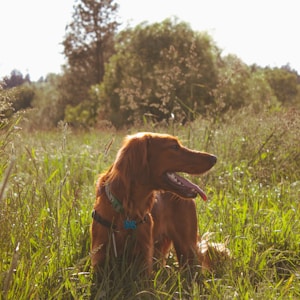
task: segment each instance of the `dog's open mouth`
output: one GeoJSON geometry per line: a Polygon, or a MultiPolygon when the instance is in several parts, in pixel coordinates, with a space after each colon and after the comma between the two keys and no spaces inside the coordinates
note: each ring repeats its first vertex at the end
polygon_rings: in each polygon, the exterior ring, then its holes
{"type": "Polygon", "coordinates": [[[178,173],[172,172],[167,172],[166,175],[167,182],[181,195],[188,198],[193,198],[197,196],[198,193],[205,202],[207,200],[207,196],[203,190],[197,185],[182,177],[177,174],[178,173]]]}

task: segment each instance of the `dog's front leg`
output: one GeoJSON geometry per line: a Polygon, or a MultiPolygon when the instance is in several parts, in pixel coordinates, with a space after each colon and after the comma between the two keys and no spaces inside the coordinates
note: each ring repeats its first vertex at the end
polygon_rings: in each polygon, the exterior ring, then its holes
{"type": "Polygon", "coordinates": [[[147,275],[150,275],[152,271],[153,255],[154,251],[153,230],[153,222],[152,217],[149,213],[145,219],[145,221],[137,226],[136,233],[136,243],[134,253],[134,255],[136,255],[141,259],[143,264],[144,264],[147,275]]]}

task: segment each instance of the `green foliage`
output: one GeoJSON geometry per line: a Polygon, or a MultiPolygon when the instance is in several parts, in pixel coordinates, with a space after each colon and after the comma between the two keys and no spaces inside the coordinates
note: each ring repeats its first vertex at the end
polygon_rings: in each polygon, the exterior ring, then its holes
{"type": "Polygon", "coordinates": [[[25,109],[30,108],[35,94],[33,86],[30,84],[25,84],[9,89],[4,89],[0,84],[0,125],[4,124],[18,112],[25,109]]]}
{"type": "Polygon", "coordinates": [[[5,89],[9,89],[15,87],[20,86],[26,83],[30,83],[30,78],[28,74],[24,77],[23,78],[23,74],[19,71],[17,70],[13,70],[10,75],[11,76],[5,76],[3,79],[3,85],[5,89]]]}
{"type": "Polygon", "coordinates": [[[12,106],[12,102],[13,96],[10,90],[4,90],[0,83],[0,130],[8,121],[9,117],[11,117],[13,113],[14,110],[12,106]]]}
{"type": "Polygon", "coordinates": [[[294,71],[293,71],[288,67],[283,67],[281,68],[276,68],[272,69],[268,68],[265,71],[266,76],[268,81],[274,92],[277,98],[280,102],[285,104],[289,104],[293,103],[298,93],[299,79],[299,75],[294,71]]]}
{"type": "Polygon", "coordinates": [[[14,147],[16,159],[13,170],[5,187],[5,195],[1,202],[1,228],[6,230],[1,230],[1,249],[1,290],[6,299],[13,299],[17,296],[22,299],[49,299],[62,298],[66,291],[69,296],[80,286],[83,292],[88,289],[84,285],[88,282],[84,273],[79,274],[78,269],[81,265],[83,270],[88,252],[88,245],[90,210],[86,208],[92,204],[93,194],[93,185],[97,167],[94,163],[98,160],[99,153],[95,145],[93,154],[88,142],[73,152],[72,139],[68,140],[69,134],[65,125],[61,134],[40,135],[28,134],[22,137],[18,135],[11,143],[14,147]],[[11,262],[15,263],[16,271],[11,280],[6,280],[10,270],[11,262]],[[86,160],[93,161],[93,168],[85,164],[86,160]],[[17,256],[13,255],[13,251],[18,247],[17,256]],[[86,259],[79,263],[80,258],[86,259]],[[78,260],[78,266],[73,264],[78,260]]]}
{"type": "Polygon", "coordinates": [[[117,42],[117,53],[110,59],[101,88],[102,93],[100,99],[100,111],[108,111],[113,124],[118,127],[127,124],[131,124],[142,120],[143,116],[149,116],[157,121],[168,120],[173,113],[177,119],[193,119],[197,113],[205,111],[205,105],[209,104],[213,98],[210,92],[217,84],[217,69],[218,51],[209,36],[192,31],[187,24],[168,20],[163,22],[150,25],[142,24],[133,29],[125,30],[119,34],[117,42]]]}
{"type": "Polygon", "coordinates": [[[226,118],[227,113],[247,107],[258,113],[265,109],[277,110],[280,106],[300,108],[300,76],[288,66],[277,68],[261,68],[255,65],[249,66],[233,55],[222,57],[221,52],[208,34],[194,31],[187,24],[176,19],[168,19],[160,23],[149,24],[143,23],[133,28],[128,28],[115,35],[118,24],[115,19],[118,6],[113,0],[78,0],[74,8],[73,21],[68,25],[63,43],[67,63],[63,68],[62,76],[51,74],[45,79],[32,84],[28,74],[24,77],[19,71],[15,70],[3,80],[0,92],[0,111],[1,125],[20,111],[26,110],[26,127],[32,129],[44,129],[55,128],[60,121],[64,121],[77,128],[105,127],[111,125],[119,129],[134,125],[138,126],[142,124],[152,127],[168,124],[174,128],[179,124],[186,124],[200,117],[210,117],[217,123],[226,118]]]}
{"type": "Polygon", "coordinates": [[[34,87],[30,84],[23,84],[23,85],[16,87],[15,87],[11,89],[11,93],[13,97],[12,105],[13,107],[15,112],[29,108],[30,108],[35,95],[34,87]]]}
{"type": "MultiPolygon", "coordinates": [[[[127,267],[125,263],[106,270],[97,295],[107,299],[202,299],[298,299],[300,295],[299,271],[300,267],[299,245],[300,235],[299,204],[300,188],[299,133],[300,125],[299,110],[254,111],[248,108],[234,113],[228,112],[221,122],[212,119],[197,119],[186,127],[175,124],[171,127],[156,127],[156,131],[172,133],[179,137],[183,143],[191,148],[212,152],[218,156],[217,165],[205,176],[190,178],[204,187],[209,197],[209,202],[197,201],[199,232],[215,232],[215,241],[222,241],[228,236],[233,259],[222,274],[202,274],[200,268],[197,274],[179,270],[172,255],[168,259],[168,268],[158,268],[149,279],[142,278],[135,266],[127,267]],[[117,280],[111,281],[111,273],[117,280]]],[[[88,299],[92,282],[88,255],[90,244],[89,229],[94,198],[94,188],[97,174],[108,168],[114,159],[125,133],[97,130],[79,134],[72,132],[66,124],[60,123],[59,132],[21,132],[13,125],[0,131],[2,144],[0,155],[1,174],[0,197],[0,258],[0,283],[1,299],[88,299]]],[[[148,130],[147,126],[128,130],[133,132],[148,130]]]]}
{"type": "MultiPolygon", "coordinates": [[[[7,166],[7,162],[1,161],[1,157],[4,156],[6,157],[5,150],[8,145],[9,145],[14,132],[18,131],[22,127],[17,127],[22,118],[23,114],[18,112],[14,114],[15,110],[13,106],[13,102],[15,99],[15,93],[14,89],[3,90],[0,84],[0,138],[1,136],[0,143],[0,177],[7,166]],[[1,165],[1,162],[5,164],[1,165]]],[[[1,199],[1,194],[0,197],[1,199]]]]}
{"type": "Polygon", "coordinates": [[[68,105],[65,110],[65,116],[64,121],[76,128],[81,128],[88,129],[93,127],[96,123],[98,115],[98,93],[99,95],[98,85],[96,85],[91,87],[89,94],[88,100],[83,101],[76,106],[72,106],[68,105]]]}
{"type": "Polygon", "coordinates": [[[261,70],[254,68],[256,67],[251,68],[245,64],[235,56],[229,55],[224,57],[222,63],[222,68],[220,68],[218,86],[213,92],[217,104],[222,106],[222,112],[223,112],[229,109],[239,109],[250,105],[258,111],[265,107],[273,107],[279,104],[271,87],[266,79],[265,73],[261,70]]]}
{"type": "Polygon", "coordinates": [[[77,128],[79,127],[88,128],[94,125],[95,119],[95,118],[91,113],[91,107],[89,102],[83,102],[81,103],[75,107],[70,106],[68,105],[65,110],[65,121],[69,123],[71,125],[77,128]]]}
{"type": "Polygon", "coordinates": [[[76,106],[87,99],[90,86],[98,84],[102,81],[104,73],[104,65],[112,54],[114,50],[114,36],[118,24],[115,20],[115,14],[119,6],[112,0],[105,1],[101,0],[78,0],[74,6],[73,21],[67,27],[66,34],[63,43],[64,49],[64,53],[67,59],[67,64],[64,69],[64,85],[61,87],[64,91],[64,100],[66,105],[71,105],[76,106]]]}
{"type": "Polygon", "coordinates": [[[49,74],[45,80],[34,84],[34,97],[31,103],[32,109],[26,112],[26,123],[22,124],[29,129],[44,129],[55,128],[60,120],[64,120],[64,114],[65,104],[63,99],[64,95],[60,91],[60,87],[62,83],[62,76],[57,75],[53,74],[49,74]]]}

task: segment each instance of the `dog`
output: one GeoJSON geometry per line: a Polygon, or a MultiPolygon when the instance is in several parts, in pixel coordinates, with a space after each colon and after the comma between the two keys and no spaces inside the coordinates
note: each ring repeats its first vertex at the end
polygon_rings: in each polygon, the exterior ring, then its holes
{"type": "Polygon", "coordinates": [[[178,262],[181,267],[187,266],[191,267],[200,266],[202,273],[208,272],[215,273],[221,271],[231,259],[231,254],[227,246],[228,240],[224,243],[216,243],[210,241],[214,233],[204,233],[201,238],[198,233],[198,226],[196,208],[196,204],[194,199],[185,199],[175,194],[168,192],[159,192],[156,196],[154,205],[151,212],[154,223],[153,235],[154,243],[154,259],[164,266],[166,263],[166,258],[173,246],[178,262]]]}
{"type": "MultiPolygon", "coordinates": [[[[205,201],[206,195],[198,186],[180,176],[175,172],[182,172],[190,174],[203,174],[212,168],[217,160],[216,156],[208,153],[191,150],[183,146],[176,137],[166,134],[145,132],[125,137],[122,147],[118,152],[115,160],[111,167],[104,173],[100,175],[96,185],[96,199],[92,215],[93,217],[91,228],[91,263],[96,271],[102,268],[107,256],[121,257],[130,238],[132,249],[132,258],[138,257],[149,275],[152,271],[154,248],[154,228],[152,212],[156,197],[160,197],[160,192],[165,191],[173,193],[185,199],[193,199],[199,194],[205,201]]],[[[190,259],[190,250],[180,249],[179,256],[183,256],[183,260],[190,259]]],[[[162,202],[169,202],[166,198],[162,202]]],[[[176,244],[176,239],[172,242],[176,244]]],[[[183,235],[187,234],[181,231],[183,235]]]]}

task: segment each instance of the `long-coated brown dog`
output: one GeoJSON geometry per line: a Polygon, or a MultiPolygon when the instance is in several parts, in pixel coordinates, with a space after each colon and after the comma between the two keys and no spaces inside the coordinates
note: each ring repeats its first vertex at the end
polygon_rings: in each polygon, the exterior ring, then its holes
{"type": "MultiPolygon", "coordinates": [[[[92,244],[91,251],[91,257],[92,265],[96,270],[102,266],[107,255],[122,256],[129,236],[134,235],[132,256],[139,258],[149,274],[152,269],[154,246],[154,239],[163,237],[162,231],[158,229],[168,225],[160,219],[153,227],[152,209],[157,195],[162,205],[155,205],[154,219],[157,215],[157,210],[161,209],[168,213],[168,205],[176,205],[176,201],[172,202],[172,195],[159,194],[162,190],[174,193],[183,198],[194,198],[199,194],[205,201],[206,197],[202,190],[196,185],[178,175],[176,172],[182,172],[190,174],[202,174],[209,170],[216,162],[216,156],[207,153],[191,150],[183,146],[177,138],[167,134],[145,133],[139,133],[131,136],[127,136],[113,164],[106,173],[100,175],[96,187],[96,201],[94,205],[93,218],[91,229],[92,244]]],[[[187,261],[192,258],[193,247],[197,232],[186,232],[184,227],[176,232],[182,238],[169,237],[173,242],[179,258],[183,261],[187,261]],[[191,236],[189,242],[193,246],[185,245],[187,236],[191,236]]],[[[185,216],[191,221],[196,221],[195,216],[185,216]]],[[[182,208],[182,219],[184,216],[184,207],[178,206],[178,210],[182,208]]],[[[166,245],[159,240],[160,245],[166,245]]],[[[186,205],[193,203],[187,201],[186,205]]],[[[159,251],[163,252],[160,246],[159,251]]],[[[183,221],[178,218],[178,222],[183,221]]]]}

